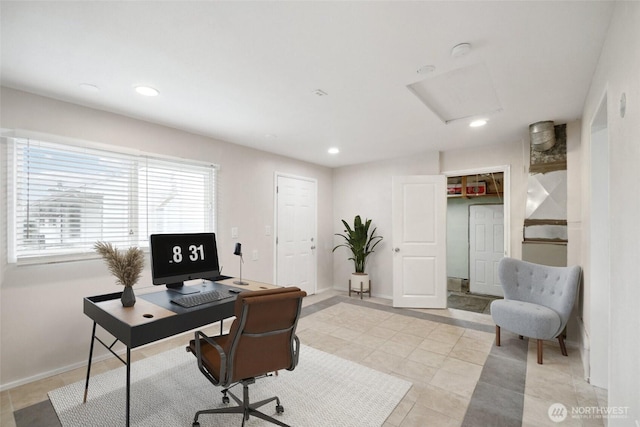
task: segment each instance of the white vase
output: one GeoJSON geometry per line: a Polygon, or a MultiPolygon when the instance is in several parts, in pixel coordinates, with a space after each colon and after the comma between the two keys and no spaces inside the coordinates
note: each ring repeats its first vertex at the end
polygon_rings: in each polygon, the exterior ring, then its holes
{"type": "Polygon", "coordinates": [[[369,275],[366,273],[351,273],[350,286],[352,291],[365,292],[369,291],[370,282],[369,279],[369,275]]]}

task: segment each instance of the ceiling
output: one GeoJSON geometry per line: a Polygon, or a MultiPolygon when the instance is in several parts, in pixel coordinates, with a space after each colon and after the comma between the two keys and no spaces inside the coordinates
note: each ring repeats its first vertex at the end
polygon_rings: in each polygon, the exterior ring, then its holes
{"type": "Polygon", "coordinates": [[[528,139],[528,124],[548,119],[560,124],[580,118],[614,5],[613,1],[475,1],[366,1],[157,2],[35,2],[31,1],[1,2],[1,85],[148,121],[330,167],[408,156],[430,150],[448,150],[528,139]],[[141,84],[153,86],[161,93],[156,97],[142,97],[132,89],[141,84]],[[458,58],[450,54],[453,46],[469,42],[471,50],[458,58]],[[470,119],[482,116],[489,124],[479,128],[468,127],[470,119]],[[441,101],[448,103],[447,120],[433,109],[441,101]],[[420,100],[420,90],[440,99],[420,100]],[[85,91],[80,84],[96,85],[99,91],[85,91]],[[434,66],[432,72],[418,73],[423,66],[434,66]],[[327,154],[329,147],[340,148],[340,154],[327,154]]]}

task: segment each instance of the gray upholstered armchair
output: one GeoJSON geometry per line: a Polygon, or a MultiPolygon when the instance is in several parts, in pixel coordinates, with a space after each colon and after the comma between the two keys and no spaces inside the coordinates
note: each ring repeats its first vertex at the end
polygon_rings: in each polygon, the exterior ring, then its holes
{"type": "Polygon", "coordinates": [[[537,339],[537,350],[538,364],[542,364],[543,354],[543,341],[557,338],[563,355],[567,357],[567,353],[562,333],[566,325],[575,302],[581,273],[581,268],[577,266],[567,267],[554,267],[536,264],[511,258],[503,258],[500,262],[498,269],[498,274],[504,293],[504,299],[493,301],[491,305],[491,314],[496,326],[496,345],[500,347],[500,327],[519,335],[537,339]]]}

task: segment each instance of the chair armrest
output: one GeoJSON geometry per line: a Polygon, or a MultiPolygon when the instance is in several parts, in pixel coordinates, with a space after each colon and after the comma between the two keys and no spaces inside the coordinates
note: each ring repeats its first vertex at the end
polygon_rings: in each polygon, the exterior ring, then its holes
{"type": "Polygon", "coordinates": [[[300,344],[299,338],[295,335],[294,334],[295,347],[293,350],[292,358],[293,364],[292,362],[292,366],[289,370],[293,370],[297,365],[299,360],[300,344]]]}
{"type": "Polygon", "coordinates": [[[226,377],[226,361],[227,357],[222,347],[209,337],[200,331],[195,331],[195,345],[196,355],[199,370],[215,385],[218,385],[222,383],[226,377]],[[201,340],[203,340],[217,350],[220,356],[220,371],[218,380],[204,367],[202,359],[201,346],[201,340]]]}

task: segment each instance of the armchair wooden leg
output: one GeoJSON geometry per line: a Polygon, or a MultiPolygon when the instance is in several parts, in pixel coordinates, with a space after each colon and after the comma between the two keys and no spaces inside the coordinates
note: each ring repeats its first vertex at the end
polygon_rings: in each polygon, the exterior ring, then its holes
{"type": "Polygon", "coordinates": [[[495,337],[496,346],[500,346],[500,326],[496,325],[496,339],[495,337]]]}
{"type": "Polygon", "coordinates": [[[564,339],[562,334],[561,334],[557,337],[560,345],[561,351],[563,356],[568,356],[568,355],[565,344],[564,339]]]}
{"type": "Polygon", "coordinates": [[[539,364],[543,364],[543,341],[542,339],[538,339],[537,342],[537,363],[539,364]]]}

